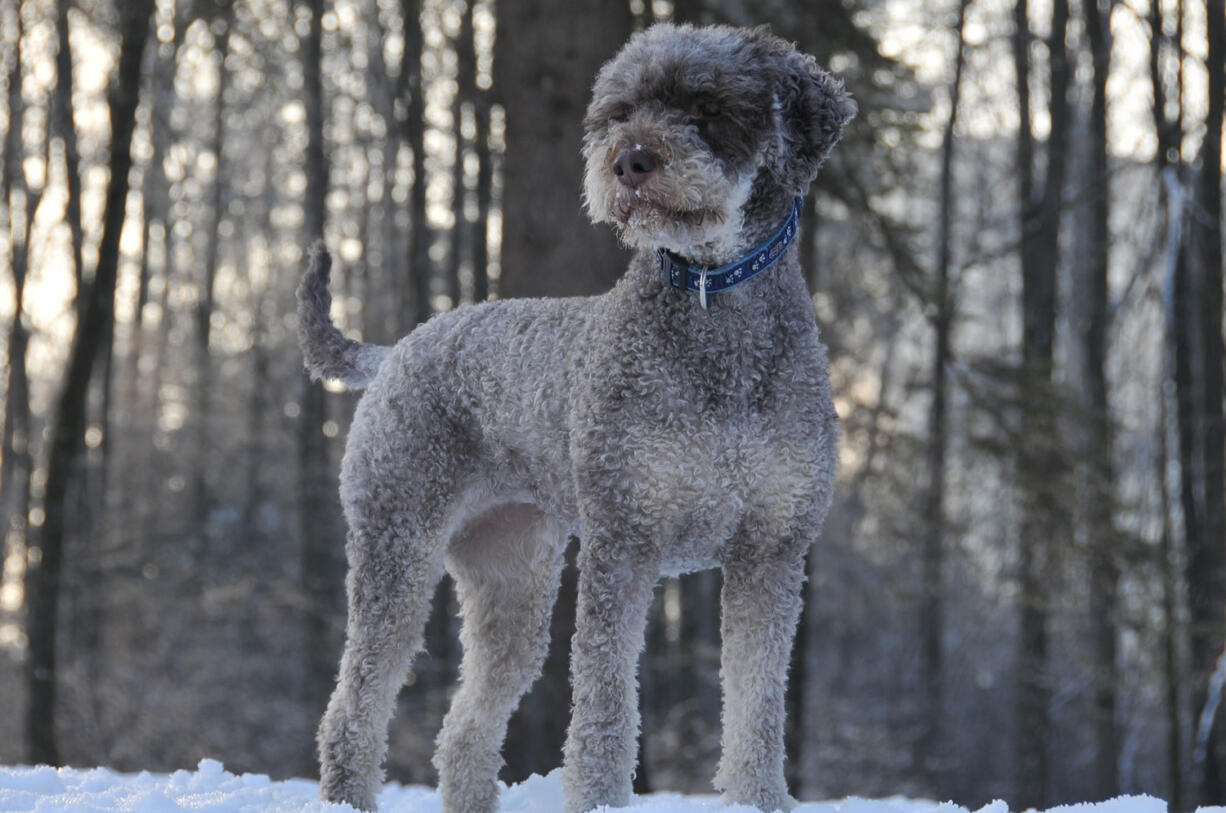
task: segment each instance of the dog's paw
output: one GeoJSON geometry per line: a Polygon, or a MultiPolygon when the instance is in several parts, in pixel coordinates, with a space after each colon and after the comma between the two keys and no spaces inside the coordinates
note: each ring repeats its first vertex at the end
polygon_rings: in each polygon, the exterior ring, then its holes
{"type": "Polygon", "coordinates": [[[752,806],[765,813],[774,813],[778,811],[788,813],[796,807],[797,801],[786,792],[780,793],[765,791],[755,793],[741,794],[726,792],[722,796],[724,803],[730,805],[752,806]]]}
{"type": "Polygon", "coordinates": [[[787,792],[786,783],[781,776],[764,776],[751,770],[738,776],[731,775],[729,771],[721,770],[717,775],[714,785],[722,794],[723,801],[729,805],[753,806],[764,813],[779,811],[787,813],[798,804],[787,792]]]}

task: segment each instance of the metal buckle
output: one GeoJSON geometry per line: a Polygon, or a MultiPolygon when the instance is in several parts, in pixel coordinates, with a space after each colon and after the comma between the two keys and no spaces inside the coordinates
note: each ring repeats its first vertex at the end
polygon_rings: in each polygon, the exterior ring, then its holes
{"type": "Polygon", "coordinates": [[[699,286],[698,292],[700,304],[703,310],[707,310],[707,294],[706,290],[708,273],[708,269],[704,267],[700,273],[699,286]]]}

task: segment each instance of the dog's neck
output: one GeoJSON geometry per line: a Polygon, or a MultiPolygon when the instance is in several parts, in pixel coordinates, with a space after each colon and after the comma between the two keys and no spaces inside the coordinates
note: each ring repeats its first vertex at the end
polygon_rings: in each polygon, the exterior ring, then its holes
{"type": "Polygon", "coordinates": [[[695,293],[703,309],[707,309],[709,296],[729,290],[750,282],[753,278],[766,271],[783,257],[785,251],[797,236],[800,208],[803,202],[799,197],[793,201],[786,217],[773,233],[736,259],[716,266],[695,263],[666,250],[656,250],[655,255],[664,280],[674,288],[695,293]]]}

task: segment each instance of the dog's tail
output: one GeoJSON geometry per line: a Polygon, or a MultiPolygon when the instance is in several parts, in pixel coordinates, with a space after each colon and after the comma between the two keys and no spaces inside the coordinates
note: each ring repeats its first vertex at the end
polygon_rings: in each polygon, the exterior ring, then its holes
{"type": "Polygon", "coordinates": [[[331,296],[328,287],[331,264],[331,257],[321,240],[311,248],[308,268],[297,289],[298,309],[298,337],[306,368],[313,380],[325,379],[341,381],[351,388],[363,388],[371,382],[389,351],[388,347],[363,343],[345,337],[333,324],[330,317],[331,296]]]}

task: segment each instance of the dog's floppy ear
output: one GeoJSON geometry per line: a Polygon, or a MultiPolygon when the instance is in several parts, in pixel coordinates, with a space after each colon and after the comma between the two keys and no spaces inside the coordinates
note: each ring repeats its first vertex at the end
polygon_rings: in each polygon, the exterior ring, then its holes
{"type": "Polygon", "coordinates": [[[782,56],[783,69],[780,73],[778,100],[781,111],[783,134],[786,148],[783,160],[793,164],[784,173],[795,185],[795,194],[803,194],[818,172],[830,151],[838,141],[844,127],[856,114],[857,106],[842,82],[818,66],[815,58],[791,48],[782,56]]]}
{"type": "Polygon", "coordinates": [[[840,138],[843,128],[857,113],[857,105],[845,89],[843,82],[819,67],[814,57],[794,52],[790,60],[797,76],[798,91],[791,107],[784,107],[786,124],[799,135],[798,157],[811,166],[813,178],[830,151],[840,138]]]}

